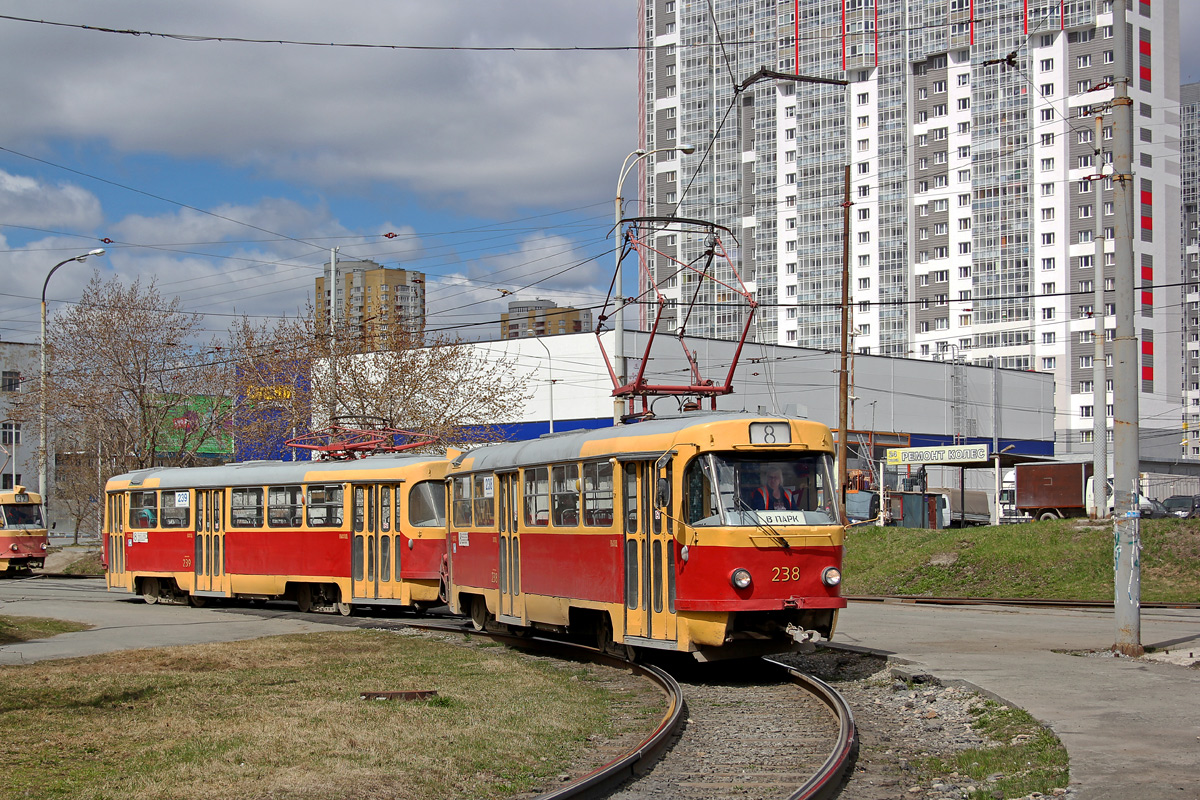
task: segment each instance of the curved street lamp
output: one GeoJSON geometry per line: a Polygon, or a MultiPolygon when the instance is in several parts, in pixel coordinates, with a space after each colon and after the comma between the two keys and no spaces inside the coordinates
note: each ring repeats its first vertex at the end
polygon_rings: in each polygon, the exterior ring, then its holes
{"type": "MultiPolygon", "coordinates": [[[[615,256],[615,303],[614,326],[615,335],[614,352],[614,362],[619,382],[623,383],[626,378],[626,367],[624,351],[624,324],[621,244],[619,240],[619,232],[623,206],[622,187],[631,169],[641,160],[655,153],[680,151],[685,154],[693,154],[697,148],[689,144],[680,144],[674,147],[660,148],[648,151],[642,148],[635,149],[625,157],[616,186],[614,209],[614,235],[616,239],[615,256]]],[[[614,398],[614,425],[620,424],[623,415],[624,401],[620,398],[614,398]]]]}
{"type": "Polygon", "coordinates": [[[50,277],[61,267],[70,262],[83,262],[90,256],[103,256],[106,251],[102,248],[96,248],[84,254],[63,260],[51,268],[44,281],[41,296],[40,379],[39,383],[40,403],[39,428],[39,440],[41,451],[39,462],[39,490],[44,510],[47,506],[47,465],[49,456],[47,444],[47,413],[46,390],[47,365],[46,356],[46,335],[47,319],[46,290],[50,277]]]}

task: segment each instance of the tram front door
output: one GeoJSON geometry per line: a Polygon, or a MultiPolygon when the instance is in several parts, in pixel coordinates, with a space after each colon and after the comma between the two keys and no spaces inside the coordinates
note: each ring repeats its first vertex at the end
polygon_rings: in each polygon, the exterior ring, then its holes
{"type": "Polygon", "coordinates": [[[624,552],[626,635],[645,639],[672,642],[676,639],[676,618],[674,614],[674,550],[670,524],[655,503],[656,480],[659,470],[653,460],[622,463],[623,481],[623,508],[625,524],[625,548],[624,552]]]}

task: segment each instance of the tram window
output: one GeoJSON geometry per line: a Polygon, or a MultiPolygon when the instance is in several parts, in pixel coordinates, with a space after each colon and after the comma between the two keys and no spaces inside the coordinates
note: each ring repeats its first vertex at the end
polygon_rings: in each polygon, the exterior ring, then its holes
{"type": "Polygon", "coordinates": [[[610,462],[583,464],[584,492],[583,502],[584,508],[584,524],[590,526],[608,527],[612,525],[614,504],[613,481],[613,468],[610,462]]]}
{"type": "Polygon", "coordinates": [[[652,544],[653,607],[656,613],[662,612],[663,608],[663,562],[662,543],[660,539],[655,539],[652,544]]]}
{"type": "Polygon", "coordinates": [[[263,490],[259,488],[234,488],[231,493],[231,527],[239,528],[250,527],[261,527],[263,523],[263,490]]]}
{"type": "Polygon", "coordinates": [[[453,523],[456,528],[469,528],[472,524],[472,519],[470,485],[470,476],[460,476],[452,478],[452,499],[453,523]]]}
{"type": "Polygon", "coordinates": [[[188,526],[190,519],[190,491],[160,491],[160,514],[162,526],[166,528],[182,528],[188,526]]]}
{"type": "Polygon", "coordinates": [[[626,523],[625,528],[628,533],[637,533],[637,478],[636,467],[632,464],[624,464],[622,469],[624,477],[624,501],[623,505],[626,523]]]}
{"type": "Polygon", "coordinates": [[[136,491],[130,493],[129,522],[129,528],[157,528],[157,491],[136,491]]]}
{"type": "Polygon", "coordinates": [[[494,513],[495,499],[494,487],[495,483],[493,475],[488,474],[474,475],[474,506],[475,526],[480,527],[492,527],[495,523],[494,513]]]}
{"type": "Polygon", "coordinates": [[[303,491],[301,486],[277,486],[268,488],[268,506],[267,519],[270,527],[301,527],[303,523],[303,491]]]}
{"type": "Polygon", "coordinates": [[[635,610],[638,606],[639,567],[638,550],[638,542],[634,539],[626,539],[625,546],[625,571],[626,583],[625,588],[627,608],[635,610]]]}
{"type": "MultiPolygon", "coordinates": [[[[408,494],[409,516],[409,524],[415,527],[444,527],[446,520],[446,488],[444,483],[440,481],[423,481],[414,485],[408,494]]],[[[399,503],[399,490],[396,497],[399,503]]]]}
{"type": "Polygon", "coordinates": [[[220,532],[222,528],[222,507],[223,489],[214,493],[212,499],[212,506],[213,528],[214,532],[220,532]]]}
{"type": "Polygon", "coordinates": [[[365,488],[361,486],[354,487],[353,502],[353,520],[355,532],[363,532],[365,523],[365,488]]]}
{"type": "Polygon", "coordinates": [[[341,484],[310,485],[307,490],[307,506],[308,526],[313,527],[340,527],[343,522],[344,490],[341,484]]]}
{"type": "Polygon", "coordinates": [[[529,468],[524,471],[524,521],[527,526],[547,526],[549,521],[549,470],[545,467],[540,468],[529,468]]]}
{"type": "MultiPolygon", "coordinates": [[[[382,532],[389,532],[391,529],[391,487],[387,486],[379,486],[380,498],[379,502],[380,524],[382,532]]],[[[386,573],[386,569],[381,566],[381,573],[386,573]]]]}
{"type": "Polygon", "coordinates": [[[385,536],[380,538],[380,561],[379,572],[381,581],[390,581],[391,577],[391,536],[385,536]]]}
{"type": "Polygon", "coordinates": [[[515,596],[521,594],[520,567],[520,540],[517,538],[511,538],[511,554],[510,565],[511,581],[510,586],[511,594],[515,596]]]}
{"type": "Polygon", "coordinates": [[[554,526],[576,527],[579,522],[578,516],[579,498],[579,478],[578,465],[572,464],[552,467],[552,505],[554,526]]]}

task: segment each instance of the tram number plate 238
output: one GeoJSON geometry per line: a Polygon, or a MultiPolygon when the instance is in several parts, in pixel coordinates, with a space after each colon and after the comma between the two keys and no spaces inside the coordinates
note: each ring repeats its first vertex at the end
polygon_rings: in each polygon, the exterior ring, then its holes
{"type": "Polygon", "coordinates": [[[772,582],[787,582],[800,580],[802,575],[802,571],[800,566],[776,566],[772,568],[772,582]]]}

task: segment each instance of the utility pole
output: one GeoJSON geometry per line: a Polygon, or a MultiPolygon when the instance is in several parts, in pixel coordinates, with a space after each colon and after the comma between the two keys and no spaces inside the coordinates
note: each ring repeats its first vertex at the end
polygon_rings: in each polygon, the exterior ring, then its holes
{"type": "Polygon", "coordinates": [[[1094,280],[1093,291],[1094,344],[1093,367],[1093,496],[1094,518],[1101,519],[1107,516],[1107,402],[1105,346],[1104,264],[1103,163],[1102,137],[1103,129],[1103,115],[1098,112],[1095,118],[1094,133],[1094,149],[1097,168],[1096,173],[1092,176],[1095,188],[1095,242],[1093,272],[1094,280]]]}
{"type": "Polygon", "coordinates": [[[848,380],[849,318],[850,243],[851,210],[850,187],[851,168],[848,158],[844,170],[843,221],[843,244],[841,286],[841,330],[839,384],[838,484],[841,495],[840,499],[844,505],[847,479],[848,425],[848,401],[849,397],[848,380]]]}
{"type": "Polygon", "coordinates": [[[333,424],[333,417],[337,415],[337,384],[338,378],[337,369],[338,365],[336,328],[337,322],[337,274],[336,267],[339,248],[335,247],[330,249],[330,277],[329,281],[330,299],[329,319],[330,353],[330,399],[329,424],[333,424]]]}
{"type": "Polygon", "coordinates": [[[1130,64],[1129,37],[1126,20],[1126,0],[1113,0],[1113,12],[1115,65],[1113,111],[1114,128],[1113,153],[1116,333],[1114,343],[1114,539],[1116,640],[1111,649],[1126,655],[1139,656],[1144,652],[1140,637],[1140,525],[1137,483],[1140,463],[1139,436],[1139,399],[1138,350],[1134,325],[1133,204],[1132,147],[1132,102],[1129,96],[1130,64]]]}

